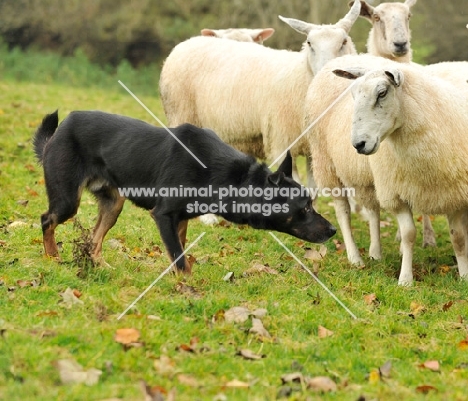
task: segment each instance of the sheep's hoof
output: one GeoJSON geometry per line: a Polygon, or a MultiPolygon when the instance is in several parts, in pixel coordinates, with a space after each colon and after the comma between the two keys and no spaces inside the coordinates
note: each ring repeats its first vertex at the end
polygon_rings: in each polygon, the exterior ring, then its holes
{"type": "Polygon", "coordinates": [[[436,247],[436,241],[434,236],[430,236],[428,237],[424,236],[423,241],[423,245],[422,243],[423,248],[430,247],[436,247]]]}
{"type": "Polygon", "coordinates": [[[399,286],[406,287],[411,287],[413,286],[413,282],[412,278],[410,279],[399,279],[398,284],[399,286]]]}

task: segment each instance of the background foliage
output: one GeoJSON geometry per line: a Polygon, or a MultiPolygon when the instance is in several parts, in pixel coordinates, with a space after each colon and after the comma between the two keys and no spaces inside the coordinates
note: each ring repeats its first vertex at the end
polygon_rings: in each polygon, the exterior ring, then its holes
{"type": "MultiPolygon", "coordinates": [[[[282,15],[315,23],[336,23],[348,10],[347,0],[291,0],[286,2],[278,0],[237,0],[223,1],[195,0],[174,0],[170,1],[154,0],[54,0],[0,0],[0,35],[9,47],[49,49],[64,55],[72,55],[79,49],[92,61],[104,65],[118,66],[124,59],[129,61],[133,67],[156,62],[160,64],[177,43],[198,34],[201,28],[253,27],[274,27],[277,33],[266,43],[270,46],[281,48],[299,49],[303,38],[279,20],[277,16],[282,15]]],[[[468,50],[466,46],[467,32],[465,26],[468,22],[468,2],[464,0],[420,0],[413,8],[414,17],[411,22],[415,61],[431,63],[439,61],[468,59],[468,50]]],[[[351,33],[359,51],[365,51],[365,43],[370,26],[366,21],[359,19],[351,33]]],[[[380,1],[368,0],[370,4],[377,5],[380,1]]]]}

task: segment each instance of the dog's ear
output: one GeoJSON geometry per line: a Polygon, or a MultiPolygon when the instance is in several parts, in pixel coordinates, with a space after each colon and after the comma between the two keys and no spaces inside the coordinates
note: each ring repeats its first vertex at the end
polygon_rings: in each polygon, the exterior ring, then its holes
{"type": "Polygon", "coordinates": [[[283,180],[284,180],[285,176],[284,172],[278,171],[276,171],[276,172],[269,175],[268,177],[268,181],[271,183],[276,186],[279,186],[283,180]]]}
{"type": "Polygon", "coordinates": [[[288,150],[285,158],[279,167],[277,171],[278,172],[282,172],[284,173],[286,177],[292,178],[292,158],[289,150],[288,150]]]}

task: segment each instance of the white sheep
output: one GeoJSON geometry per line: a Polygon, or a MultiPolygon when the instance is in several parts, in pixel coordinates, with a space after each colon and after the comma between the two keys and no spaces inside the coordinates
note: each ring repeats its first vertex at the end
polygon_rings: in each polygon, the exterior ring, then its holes
{"type": "Polygon", "coordinates": [[[274,28],[256,29],[240,28],[218,29],[219,30],[205,28],[201,30],[201,36],[210,36],[220,38],[229,39],[242,42],[255,42],[261,44],[266,40],[274,34],[274,28]]]}
{"type": "MultiPolygon", "coordinates": [[[[451,238],[457,260],[460,277],[468,279],[468,259],[467,255],[468,233],[464,218],[468,210],[468,143],[465,139],[468,122],[468,97],[449,82],[426,73],[422,68],[408,64],[396,63],[380,58],[360,55],[335,60],[322,72],[328,76],[332,71],[339,76],[356,80],[353,89],[351,143],[360,155],[366,155],[372,171],[377,196],[381,206],[395,214],[401,231],[402,264],[399,279],[399,285],[412,285],[412,257],[416,232],[411,210],[432,214],[447,214],[451,238]]],[[[328,85],[339,91],[350,85],[328,80],[328,85]]],[[[349,141],[348,137],[341,141],[349,141]]],[[[344,117],[348,119],[349,112],[344,117]]]]}
{"type": "MultiPolygon", "coordinates": [[[[162,102],[169,124],[175,126],[182,122],[189,122],[195,125],[213,129],[223,140],[245,152],[260,158],[274,159],[282,154],[288,145],[301,134],[302,108],[308,85],[317,71],[330,59],[347,54],[355,54],[356,50],[348,34],[353,24],[359,15],[360,1],[356,0],[347,15],[334,25],[316,25],[293,19],[281,18],[293,28],[308,37],[301,52],[260,47],[252,43],[243,43],[207,37],[195,37],[179,44],[174,48],[164,63],[159,84],[162,102]]],[[[298,145],[291,150],[294,156],[302,153],[298,145]]]]}

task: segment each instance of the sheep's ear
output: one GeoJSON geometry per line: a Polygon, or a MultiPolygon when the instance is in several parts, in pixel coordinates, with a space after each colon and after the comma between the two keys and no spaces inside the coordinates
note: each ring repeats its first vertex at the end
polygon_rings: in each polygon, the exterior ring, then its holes
{"type": "Polygon", "coordinates": [[[364,75],[367,71],[364,69],[358,68],[354,68],[356,69],[351,69],[343,70],[339,69],[333,70],[333,73],[339,77],[340,77],[353,80],[358,78],[364,75]]]}
{"type": "MultiPolygon", "coordinates": [[[[361,3],[360,16],[368,20],[372,23],[372,16],[374,12],[374,7],[373,7],[365,1],[361,0],[361,3]]],[[[353,3],[354,2],[350,2],[349,5],[351,7],[353,3]]]]}
{"type": "Polygon", "coordinates": [[[269,175],[268,177],[268,181],[274,185],[277,186],[279,186],[284,179],[285,178],[285,174],[284,173],[280,171],[276,171],[276,172],[269,175]]]}
{"type": "Polygon", "coordinates": [[[256,42],[262,44],[264,40],[266,40],[272,36],[274,34],[275,30],[272,28],[267,28],[263,29],[255,30],[251,36],[254,42],[256,42]]]}
{"type": "Polygon", "coordinates": [[[285,158],[279,167],[277,171],[278,172],[282,172],[284,173],[286,177],[292,178],[292,159],[290,151],[288,150],[285,158]]]}
{"type": "Polygon", "coordinates": [[[204,36],[209,36],[216,37],[218,36],[215,30],[209,29],[202,29],[201,31],[201,35],[204,36]]]}
{"type": "Polygon", "coordinates": [[[307,35],[313,29],[317,27],[317,26],[313,24],[307,23],[303,21],[291,18],[286,18],[280,15],[278,17],[292,28],[298,32],[307,35]]]}
{"type": "Polygon", "coordinates": [[[404,4],[408,6],[410,8],[416,4],[417,0],[406,0],[404,4]]]}
{"type": "Polygon", "coordinates": [[[385,71],[385,73],[390,80],[390,81],[395,87],[399,87],[403,82],[404,78],[403,74],[400,70],[394,69],[396,70],[389,70],[385,71]]]}

